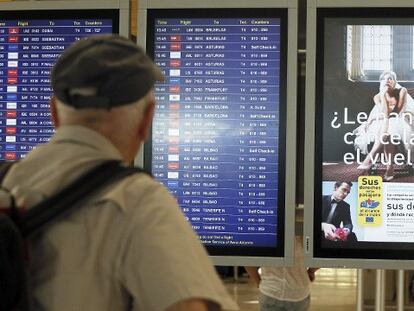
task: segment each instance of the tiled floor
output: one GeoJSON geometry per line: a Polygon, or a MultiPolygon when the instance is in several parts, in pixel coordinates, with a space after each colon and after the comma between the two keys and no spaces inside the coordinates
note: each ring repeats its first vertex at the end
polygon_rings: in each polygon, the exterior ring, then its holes
{"type": "MultiPolygon", "coordinates": [[[[311,311],[354,311],[356,302],[356,270],[352,269],[322,269],[317,272],[317,276],[315,281],[312,285],[311,294],[311,311]]],[[[258,289],[245,277],[240,277],[236,283],[233,279],[225,280],[226,286],[230,293],[240,306],[241,311],[258,311],[258,304],[257,297],[258,289]]]]}
{"type": "Polygon", "coordinates": [[[311,310],[320,311],[333,311],[331,310],[340,311],[355,311],[356,300],[357,270],[353,269],[329,269],[325,268],[318,271],[316,278],[311,288],[311,310]]]}
{"type": "MultiPolygon", "coordinates": [[[[332,269],[324,268],[316,272],[316,279],[311,287],[311,306],[310,311],[356,311],[357,278],[357,270],[353,269],[332,269]]],[[[233,278],[227,278],[224,281],[228,290],[240,307],[241,311],[259,311],[257,298],[258,294],[258,289],[248,280],[247,276],[242,276],[235,282],[233,278]]],[[[364,292],[365,302],[364,311],[374,311],[375,283],[376,270],[364,270],[364,292]]],[[[396,289],[397,271],[393,270],[387,270],[386,275],[385,292],[386,306],[385,311],[396,311],[396,289]]],[[[406,271],[405,276],[405,302],[404,311],[414,311],[414,271],[406,271]]]]}

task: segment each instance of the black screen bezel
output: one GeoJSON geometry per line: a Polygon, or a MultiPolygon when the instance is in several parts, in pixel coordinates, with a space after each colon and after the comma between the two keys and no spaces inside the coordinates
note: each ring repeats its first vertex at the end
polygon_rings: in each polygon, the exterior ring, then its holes
{"type": "MultiPolygon", "coordinates": [[[[251,8],[247,9],[221,8],[218,9],[149,9],[147,17],[147,42],[146,47],[148,55],[153,58],[154,56],[154,38],[155,19],[160,18],[280,18],[281,25],[280,74],[280,85],[279,106],[280,104],[279,137],[280,141],[279,148],[278,197],[277,246],[271,247],[253,247],[215,246],[205,245],[210,256],[230,256],[253,257],[284,257],[285,221],[285,187],[286,135],[287,83],[286,79],[287,73],[287,9],[262,9],[251,8]]],[[[152,142],[150,138],[145,144],[144,151],[144,167],[146,171],[151,172],[152,160],[152,142]]]]}

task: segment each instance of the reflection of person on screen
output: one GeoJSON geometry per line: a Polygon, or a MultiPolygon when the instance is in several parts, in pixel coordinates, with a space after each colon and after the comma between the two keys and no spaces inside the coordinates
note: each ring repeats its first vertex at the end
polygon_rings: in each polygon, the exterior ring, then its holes
{"type": "Polygon", "coordinates": [[[354,131],[357,136],[355,143],[355,147],[359,149],[362,153],[367,155],[363,162],[358,168],[362,170],[369,170],[374,163],[380,158],[378,154],[384,146],[385,159],[387,167],[384,177],[384,181],[391,181],[394,177],[394,167],[392,159],[395,152],[395,147],[391,142],[390,135],[404,142],[405,150],[408,154],[413,151],[413,147],[409,142],[411,136],[414,132],[413,122],[414,116],[414,101],[408,93],[406,88],[401,86],[397,81],[396,74],[392,71],[384,71],[380,76],[380,83],[379,92],[372,98],[375,104],[370,113],[368,120],[354,131]],[[368,144],[374,140],[374,144],[368,154],[368,144]]]}
{"type": "Polygon", "coordinates": [[[350,211],[350,205],[346,202],[344,200],[351,191],[352,183],[345,181],[337,181],[334,185],[334,190],[332,194],[323,196],[322,203],[322,218],[321,227],[323,238],[330,241],[347,241],[351,242],[357,240],[355,235],[352,231],[353,227],[350,211]]]}

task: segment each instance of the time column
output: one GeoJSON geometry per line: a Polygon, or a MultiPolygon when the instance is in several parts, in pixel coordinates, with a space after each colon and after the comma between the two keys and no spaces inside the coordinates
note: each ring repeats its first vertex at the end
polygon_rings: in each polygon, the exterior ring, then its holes
{"type": "Polygon", "coordinates": [[[156,21],[155,32],[154,59],[156,63],[162,70],[167,79],[166,83],[158,83],[155,88],[157,101],[156,110],[153,126],[152,171],[155,178],[164,183],[170,190],[173,195],[177,195],[177,190],[179,186],[180,171],[179,162],[180,118],[180,77],[180,59],[181,55],[179,37],[171,33],[171,22],[166,20],[161,19],[156,21]]]}

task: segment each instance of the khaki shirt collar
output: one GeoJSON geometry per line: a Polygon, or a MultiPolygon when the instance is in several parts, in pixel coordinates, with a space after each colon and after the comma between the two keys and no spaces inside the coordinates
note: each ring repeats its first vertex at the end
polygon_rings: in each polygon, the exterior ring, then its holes
{"type": "Polygon", "coordinates": [[[63,143],[68,142],[87,145],[94,149],[99,151],[104,155],[110,158],[116,159],[123,160],[120,153],[114,145],[106,138],[98,132],[83,126],[77,125],[66,125],[58,128],[53,136],[50,141],[51,144],[63,143]]]}

